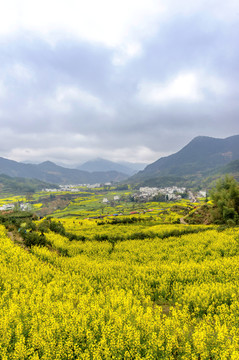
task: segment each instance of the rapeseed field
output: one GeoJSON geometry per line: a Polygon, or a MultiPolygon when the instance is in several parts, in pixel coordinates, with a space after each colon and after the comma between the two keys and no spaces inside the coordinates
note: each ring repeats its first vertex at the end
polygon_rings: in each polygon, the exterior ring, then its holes
{"type": "Polygon", "coordinates": [[[237,227],[220,231],[216,226],[171,224],[160,224],[148,218],[130,223],[115,223],[111,220],[69,218],[60,220],[68,232],[86,236],[84,241],[72,240],[50,231],[45,234],[48,242],[47,246],[35,246],[25,249],[15,244],[8,236],[4,227],[0,226],[0,303],[1,320],[0,325],[0,359],[35,359],[53,360],[78,359],[180,359],[186,360],[239,359],[239,232],[237,227]],[[115,239],[113,247],[111,239],[115,239]]]}

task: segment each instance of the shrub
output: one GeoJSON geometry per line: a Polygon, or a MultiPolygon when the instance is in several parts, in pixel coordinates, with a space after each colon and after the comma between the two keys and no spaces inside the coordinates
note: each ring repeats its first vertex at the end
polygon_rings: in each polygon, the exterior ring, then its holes
{"type": "Polygon", "coordinates": [[[49,226],[50,230],[63,236],[64,236],[66,232],[64,227],[61,222],[51,221],[50,220],[50,224],[49,226]]]}
{"type": "Polygon", "coordinates": [[[212,211],[213,218],[215,223],[228,223],[228,220],[230,225],[234,222],[236,225],[239,221],[239,187],[237,181],[231,176],[227,176],[223,179],[219,179],[214,189],[211,190],[210,194],[214,204],[214,207],[212,211]]]}
{"type": "Polygon", "coordinates": [[[96,234],[94,237],[95,240],[100,242],[104,241],[108,241],[109,240],[109,236],[106,234],[96,234]]]}
{"type": "Polygon", "coordinates": [[[48,243],[47,242],[45,235],[40,234],[40,235],[36,232],[27,232],[29,233],[24,233],[23,237],[24,239],[25,244],[29,247],[37,245],[38,246],[44,246],[48,243]]]}
{"type": "Polygon", "coordinates": [[[77,235],[73,233],[68,233],[68,231],[65,235],[69,240],[70,241],[76,240],[77,241],[85,241],[86,239],[86,237],[82,235],[77,235]]]}

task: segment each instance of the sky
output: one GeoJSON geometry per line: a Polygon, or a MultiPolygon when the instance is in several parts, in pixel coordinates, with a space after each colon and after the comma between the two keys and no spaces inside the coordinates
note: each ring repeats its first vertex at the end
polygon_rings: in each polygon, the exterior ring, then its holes
{"type": "Polygon", "coordinates": [[[239,0],[119,0],[0,0],[0,127],[1,133],[0,156],[13,160],[37,163],[48,160],[73,167],[88,160],[100,157],[113,161],[125,161],[151,163],[159,158],[176,152],[197,136],[209,136],[221,138],[239,134],[239,0]]]}

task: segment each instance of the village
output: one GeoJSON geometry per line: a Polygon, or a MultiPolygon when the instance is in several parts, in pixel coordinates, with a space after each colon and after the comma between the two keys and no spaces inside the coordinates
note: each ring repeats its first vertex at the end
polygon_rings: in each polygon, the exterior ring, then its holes
{"type": "Polygon", "coordinates": [[[153,187],[140,187],[138,192],[136,192],[133,196],[134,200],[142,201],[146,201],[154,199],[154,200],[163,201],[176,201],[180,200],[184,198],[188,199],[193,202],[196,202],[198,197],[199,198],[206,197],[206,192],[205,190],[194,193],[190,190],[189,190],[184,187],[181,187],[174,186],[170,187],[161,188],[153,187]]]}
{"type": "Polygon", "coordinates": [[[6,211],[13,210],[17,208],[22,211],[27,211],[31,210],[31,204],[27,203],[20,202],[22,203],[12,204],[5,204],[1,206],[0,207],[0,211],[6,211]]]}
{"type": "Polygon", "coordinates": [[[64,191],[71,192],[77,192],[81,191],[83,187],[90,189],[100,188],[102,186],[109,186],[113,185],[109,182],[102,184],[98,183],[92,184],[73,184],[59,185],[59,188],[47,188],[43,189],[43,191],[48,192],[60,192],[64,191]]]}
{"type": "MultiPolygon", "coordinates": [[[[194,193],[186,188],[182,187],[173,186],[171,187],[160,188],[154,187],[140,187],[138,191],[134,193],[130,196],[133,201],[142,202],[152,201],[152,200],[164,202],[165,201],[177,201],[183,199],[183,198],[188,199],[192,202],[197,202],[198,198],[206,198],[207,194],[206,190],[202,190],[194,193]]],[[[119,196],[115,195],[113,199],[115,202],[120,200],[119,196]]],[[[104,203],[110,202],[108,198],[104,197],[102,201],[104,203]]]]}

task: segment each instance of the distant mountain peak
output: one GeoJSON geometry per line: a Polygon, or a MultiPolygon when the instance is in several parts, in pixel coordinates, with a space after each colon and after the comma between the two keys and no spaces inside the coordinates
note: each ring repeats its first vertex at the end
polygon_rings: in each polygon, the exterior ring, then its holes
{"type": "Polygon", "coordinates": [[[47,165],[57,165],[53,162],[48,160],[46,161],[45,161],[39,164],[39,165],[43,166],[42,165],[46,166],[45,165],[49,166],[47,165]]]}
{"type": "Polygon", "coordinates": [[[99,157],[94,159],[93,159],[86,162],[78,167],[78,169],[91,172],[98,172],[115,171],[128,175],[132,175],[136,172],[132,167],[131,169],[130,164],[125,165],[115,162],[105,159],[99,157]]]}

